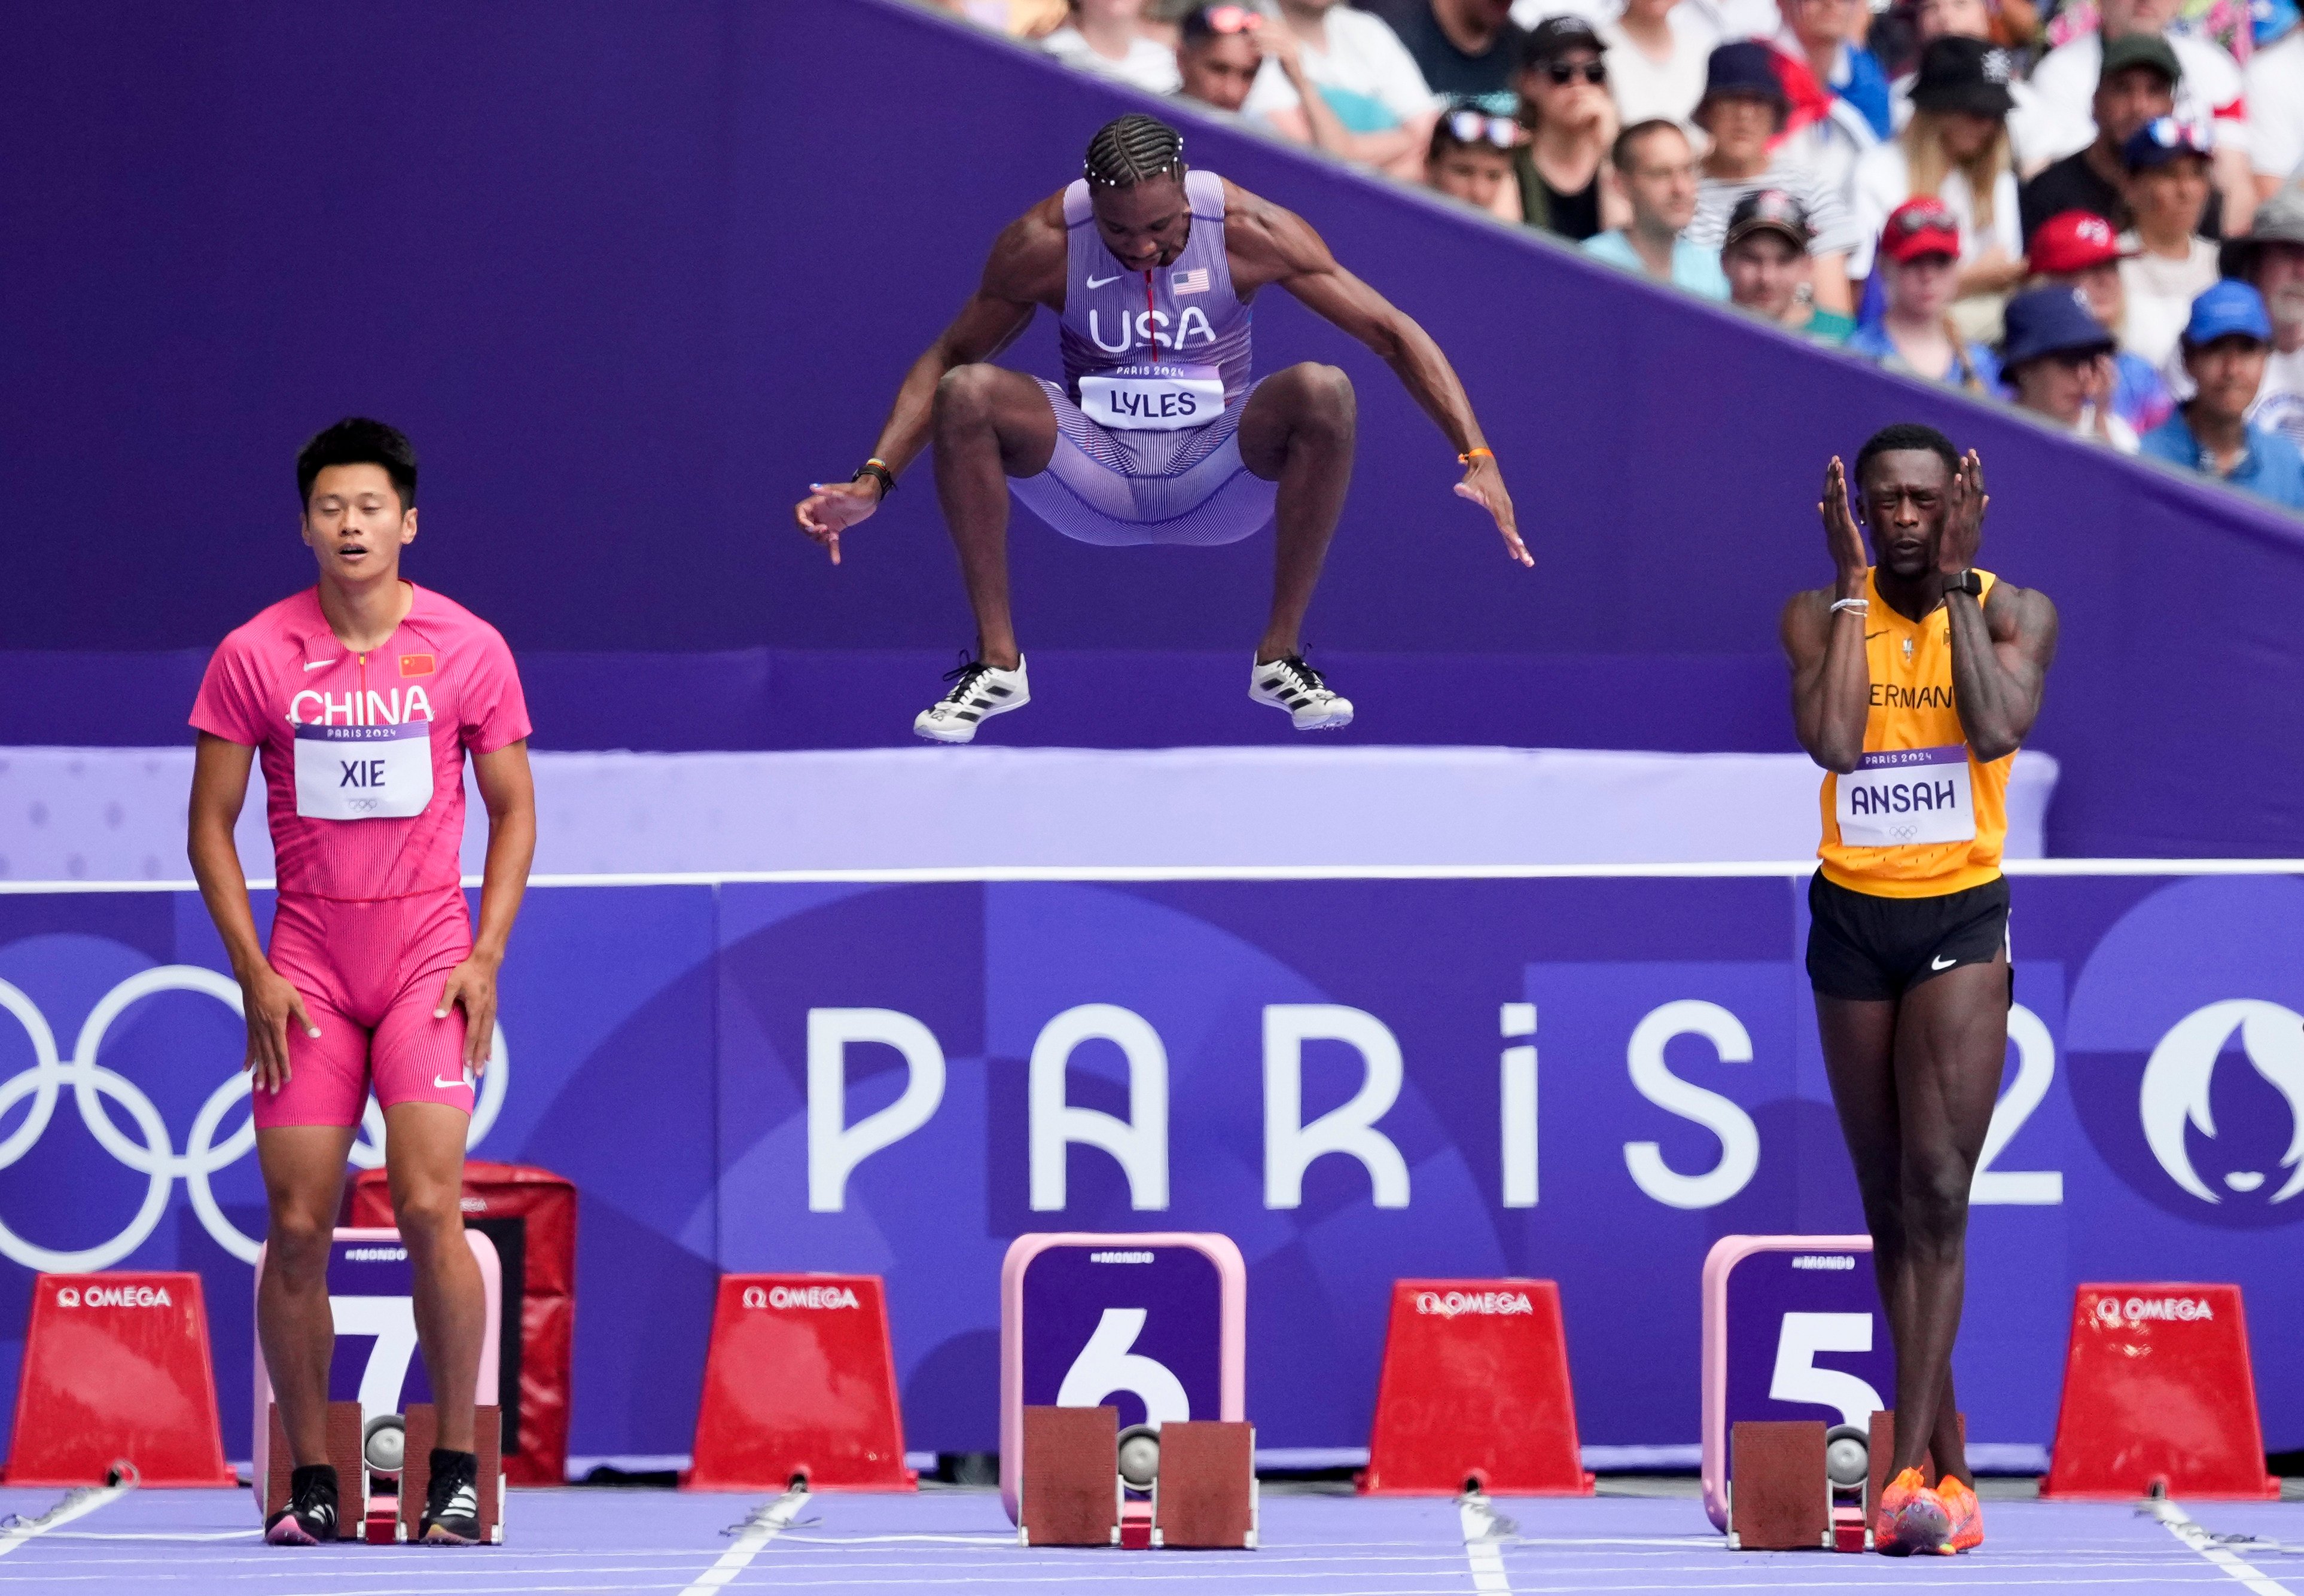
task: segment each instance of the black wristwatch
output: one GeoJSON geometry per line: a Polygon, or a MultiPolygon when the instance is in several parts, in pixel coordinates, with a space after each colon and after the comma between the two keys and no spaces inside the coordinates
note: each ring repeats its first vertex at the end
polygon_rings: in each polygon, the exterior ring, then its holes
{"type": "Polygon", "coordinates": [[[1944,590],[1946,595],[1955,591],[1962,592],[1980,599],[1983,595],[1984,587],[1980,573],[1971,566],[1949,582],[1944,590]]]}

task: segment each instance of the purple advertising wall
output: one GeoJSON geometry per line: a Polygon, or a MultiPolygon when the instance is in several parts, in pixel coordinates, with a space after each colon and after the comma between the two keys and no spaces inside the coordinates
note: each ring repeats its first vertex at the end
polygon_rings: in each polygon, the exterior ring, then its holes
{"type": "MultiPolygon", "coordinates": [[[[790,502],[867,453],[900,373],[967,293],[997,228],[1070,177],[1095,126],[1142,101],[897,0],[722,0],[665,9],[576,0],[551,8],[384,4],[343,17],[283,3],[172,10],[102,3],[27,11],[0,56],[0,148],[9,151],[0,246],[23,334],[0,342],[0,467],[13,536],[1,611],[0,742],[176,742],[199,657],[231,626],[310,575],[291,521],[290,455],[318,424],[355,410],[397,420],[424,452],[424,530],[410,570],[499,622],[531,672],[540,747],[798,747],[894,744],[970,629],[924,469],[831,567],[788,526],[790,502]]],[[[1420,319],[1457,359],[1514,488],[1539,566],[1513,570],[1472,509],[1450,496],[1452,454],[1378,362],[1275,292],[1258,300],[1258,367],[1332,360],[1358,384],[1362,438],[1353,494],[1309,637],[1362,708],[1350,736],[1374,740],[1705,749],[1788,747],[1775,618],[1787,592],[1828,576],[1812,509],[1823,461],[1890,419],[1923,418],[1983,452],[1995,501],[1984,562],[2061,604],[2064,646],[2035,743],[2064,762],[2050,849],[2067,855],[2285,856],[2304,830],[2304,741],[2268,734],[2293,707],[2304,545],[2294,519],[2048,435],[2012,413],[1893,377],[1594,266],[1540,240],[1177,109],[1193,158],[1306,214],[1352,267],[1420,319]]],[[[1286,739],[1238,682],[1267,593],[1269,548],[1111,551],[1071,545],[1019,516],[1014,583],[1036,704],[986,735],[1035,743],[1212,743],[1286,739]],[[1105,709],[1114,680],[1163,683],[1117,730],[1105,709]]],[[[1050,371],[1055,342],[1046,317],[1005,359],[1050,371]]]]}
{"type": "MultiPolygon", "coordinates": [[[[1222,1231],[1248,1266],[1247,1409],[1266,1448],[1365,1447],[1392,1280],[1530,1276],[1560,1282],[1582,1440],[1597,1446],[1690,1446],[1698,1439],[1700,1266],[1719,1236],[1860,1229],[1799,964],[1804,883],[1790,877],[1595,877],[761,882],[702,886],[540,888],[531,895],[502,985],[507,1058],[482,1097],[480,1155],[553,1168],[580,1190],[572,1452],[582,1457],[687,1452],[717,1273],[817,1269],[884,1276],[910,1448],[978,1451],[996,1446],[1000,1262],[1012,1238],[1028,1231],[1222,1231]],[[1507,1207],[1500,1059],[1536,1009],[1537,1134],[1507,1207]],[[1078,1140],[1083,1110],[1107,1116],[1127,1156],[1078,1140]]],[[[2268,1447],[2304,1446],[2304,1387],[2278,1374],[2304,1354],[2299,1016],[2304,1013],[2304,882],[2289,875],[2020,874],[2013,885],[2018,1008],[1997,1131],[1977,1185],[1958,1380],[1973,1438],[2039,1448],[2052,1437],[2072,1288],[2089,1280],[2236,1280],[2246,1289],[2268,1447]]],[[[263,1222],[224,960],[196,895],[162,891],[0,896],[0,1390],[13,1390],[33,1267],[192,1267],[205,1273],[222,1390],[248,1389],[249,1263],[263,1222]]],[[[225,1401],[227,1452],[246,1457],[245,1405],[225,1401]]]]}

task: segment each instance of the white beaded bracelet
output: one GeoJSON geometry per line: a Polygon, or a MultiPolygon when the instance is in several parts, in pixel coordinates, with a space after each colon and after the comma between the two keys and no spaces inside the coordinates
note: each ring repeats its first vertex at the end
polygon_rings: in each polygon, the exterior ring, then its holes
{"type": "Polygon", "coordinates": [[[1835,613],[1842,611],[1852,611],[1861,615],[1868,613],[1868,599],[1860,597],[1837,600],[1830,607],[1832,612],[1835,613]]]}

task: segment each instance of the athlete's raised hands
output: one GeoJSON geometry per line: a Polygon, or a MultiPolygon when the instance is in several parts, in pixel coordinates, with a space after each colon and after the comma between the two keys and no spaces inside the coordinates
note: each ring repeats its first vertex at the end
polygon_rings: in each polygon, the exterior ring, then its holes
{"type": "Polygon", "coordinates": [[[877,479],[864,476],[850,483],[811,483],[811,494],[796,507],[796,520],[801,530],[826,549],[832,564],[841,564],[840,536],[843,530],[869,518],[877,508],[883,493],[877,479]]]}
{"type": "Polygon", "coordinates": [[[1974,566],[1979,547],[1982,523],[1988,503],[1978,452],[1971,448],[1962,459],[1953,476],[1944,529],[1938,542],[1936,570],[1940,575],[1956,576],[1974,566]]]}
{"type": "Polygon", "coordinates": [[[1461,480],[1453,489],[1458,496],[1479,504],[1490,512],[1504,540],[1508,557],[1525,567],[1533,567],[1533,559],[1517,533],[1515,511],[1492,454],[1484,450],[1474,454],[1461,480]]]}
{"type": "Polygon", "coordinates": [[[1863,539],[1851,511],[1845,469],[1842,460],[1835,454],[1826,468],[1818,511],[1825,529],[1828,551],[1842,578],[1860,578],[1870,564],[1863,539]]]}

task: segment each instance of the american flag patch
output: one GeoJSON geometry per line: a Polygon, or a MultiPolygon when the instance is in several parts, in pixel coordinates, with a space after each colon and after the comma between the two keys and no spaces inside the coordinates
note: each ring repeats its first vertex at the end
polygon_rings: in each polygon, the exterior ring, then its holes
{"type": "Polygon", "coordinates": [[[1210,269],[1203,267],[1184,271],[1171,272],[1171,293],[1178,297],[1207,291],[1210,286],[1210,269]]]}

